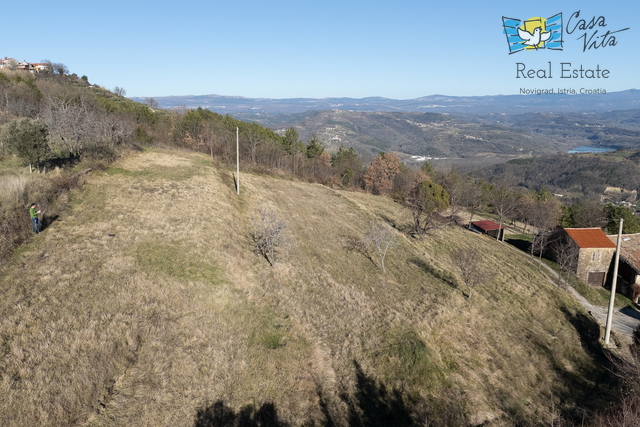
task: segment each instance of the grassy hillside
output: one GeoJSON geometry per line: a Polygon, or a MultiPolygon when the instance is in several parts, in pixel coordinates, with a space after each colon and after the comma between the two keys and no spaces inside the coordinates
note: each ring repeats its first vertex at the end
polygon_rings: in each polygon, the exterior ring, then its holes
{"type": "Polygon", "coordinates": [[[242,195],[236,196],[231,172],[212,166],[206,156],[192,153],[150,150],[122,159],[105,171],[92,173],[83,189],[71,192],[71,208],[18,252],[0,275],[0,426],[58,426],[379,425],[549,425],[555,417],[573,423],[613,398],[614,388],[606,360],[590,345],[599,330],[568,295],[556,288],[525,258],[508,246],[458,228],[435,230],[422,241],[406,237],[411,215],[389,199],[264,176],[242,175],[242,195]],[[289,225],[291,248],[272,267],[252,249],[252,216],[268,205],[289,225]],[[371,221],[384,221],[395,227],[400,245],[389,253],[384,274],[377,259],[350,248],[349,242],[361,238],[371,221]],[[455,248],[472,246],[482,250],[482,266],[492,272],[492,279],[467,299],[452,260],[455,248]]]}

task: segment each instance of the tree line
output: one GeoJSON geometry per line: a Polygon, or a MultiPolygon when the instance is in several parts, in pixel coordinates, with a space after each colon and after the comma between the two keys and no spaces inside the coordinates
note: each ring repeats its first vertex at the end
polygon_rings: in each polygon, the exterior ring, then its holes
{"type": "MultiPolygon", "coordinates": [[[[339,188],[348,188],[391,197],[411,209],[413,221],[412,233],[420,239],[431,229],[459,221],[459,213],[464,208],[474,217],[480,211],[493,212],[501,225],[506,221],[520,221],[523,225],[523,233],[527,233],[527,225],[537,230],[550,230],[558,226],[582,226],[589,224],[605,227],[612,216],[629,214],[622,208],[599,209],[594,203],[580,201],[565,208],[547,189],[543,176],[551,176],[548,168],[579,171],[585,186],[593,181],[593,174],[614,174],[623,187],[637,174],[627,170],[626,163],[617,162],[615,167],[603,168],[600,159],[581,160],[573,156],[539,159],[524,159],[497,166],[494,170],[465,175],[452,168],[449,172],[436,171],[428,162],[419,171],[406,167],[394,153],[380,151],[368,166],[353,148],[340,147],[335,153],[328,153],[314,134],[305,142],[292,126],[281,135],[254,122],[248,123],[201,108],[177,111],[159,110],[151,97],[143,104],[124,98],[125,90],[119,87],[109,90],[90,84],[87,77],[68,73],[67,67],[60,63],[49,73],[32,74],[24,71],[0,70],[0,156],[14,153],[35,170],[90,159],[113,158],[118,150],[150,145],[177,147],[206,153],[222,164],[234,164],[236,159],[236,137],[239,138],[241,167],[261,173],[284,173],[296,178],[339,188]],[[523,184],[532,190],[523,191],[523,184]]],[[[624,223],[632,230],[635,217],[624,223]]],[[[545,246],[534,238],[534,246],[545,246]]]]}

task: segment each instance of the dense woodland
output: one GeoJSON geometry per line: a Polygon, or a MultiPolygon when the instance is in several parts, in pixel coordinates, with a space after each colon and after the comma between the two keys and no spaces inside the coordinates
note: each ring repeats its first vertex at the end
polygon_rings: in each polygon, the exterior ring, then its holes
{"type": "Polygon", "coordinates": [[[623,188],[631,191],[640,189],[640,172],[638,168],[638,157],[636,151],[621,151],[617,153],[596,156],[590,155],[569,154],[515,159],[508,162],[474,171],[474,176],[482,177],[489,180],[503,180],[525,188],[538,188],[545,187],[556,193],[564,193],[577,199],[597,197],[603,193],[606,187],[610,186],[623,188]]]}
{"type": "Polygon", "coordinates": [[[27,206],[34,202],[49,209],[48,219],[52,222],[63,208],[68,190],[82,183],[86,170],[102,168],[123,153],[150,145],[205,152],[219,165],[233,165],[236,158],[236,131],[239,138],[241,168],[255,173],[270,174],[391,197],[410,211],[414,223],[409,235],[422,240],[431,229],[461,222],[458,215],[463,208],[473,216],[480,212],[492,213],[499,223],[517,220],[522,222],[524,234],[529,226],[538,230],[531,247],[532,252],[543,253],[547,237],[559,226],[591,226],[612,227],[612,218],[625,217],[625,232],[640,232],[640,224],[627,208],[604,206],[586,199],[563,204],[551,192],[567,190],[584,196],[600,194],[606,185],[639,190],[640,178],[633,156],[616,160],[572,155],[520,159],[471,174],[464,174],[455,170],[437,171],[427,162],[419,171],[408,168],[392,152],[380,152],[370,164],[365,164],[354,148],[341,147],[333,153],[328,153],[314,134],[305,142],[292,126],[283,136],[256,123],[249,123],[201,109],[171,112],[157,109],[152,98],[143,104],[126,99],[121,88],[110,90],[91,84],[86,76],[70,75],[64,66],[49,74],[33,74],[15,71],[0,71],[0,160],[11,166],[19,162],[35,171],[27,177],[13,173],[15,167],[0,168],[0,259],[7,257],[13,249],[30,237],[30,224],[24,220],[27,206]]]}

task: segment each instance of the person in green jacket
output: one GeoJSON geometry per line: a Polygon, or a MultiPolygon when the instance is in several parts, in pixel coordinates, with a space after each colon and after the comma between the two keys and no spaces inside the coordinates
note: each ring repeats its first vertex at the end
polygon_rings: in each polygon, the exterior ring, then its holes
{"type": "Polygon", "coordinates": [[[40,233],[41,225],[38,215],[42,212],[39,210],[36,211],[37,204],[33,203],[30,208],[29,211],[31,217],[33,229],[34,233],[38,234],[40,233]]]}

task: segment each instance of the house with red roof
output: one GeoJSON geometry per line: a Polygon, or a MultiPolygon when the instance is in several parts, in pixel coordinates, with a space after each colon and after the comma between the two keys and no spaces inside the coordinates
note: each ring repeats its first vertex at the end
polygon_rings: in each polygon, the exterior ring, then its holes
{"type": "Polygon", "coordinates": [[[5,56],[4,59],[0,58],[0,69],[4,68],[11,69],[24,70],[22,71],[39,72],[50,71],[50,63],[30,63],[26,61],[19,62],[13,58],[9,58],[5,56]]]}
{"type": "Polygon", "coordinates": [[[498,224],[492,221],[488,220],[482,220],[480,221],[476,221],[471,223],[469,229],[473,231],[477,232],[481,234],[486,234],[490,236],[499,240],[504,241],[505,227],[498,224]]]}
{"type": "Polygon", "coordinates": [[[48,63],[30,63],[31,69],[31,71],[39,72],[50,71],[50,64],[48,63]]]}
{"type": "Polygon", "coordinates": [[[616,249],[616,244],[599,228],[565,228],[566,238],[567,245],[571,246],[578,252],[577,261],[574,265],[574,270],[577,276],[582,280],[593,286],[603,286],[606,280],[611,262],[616,249]]]}

